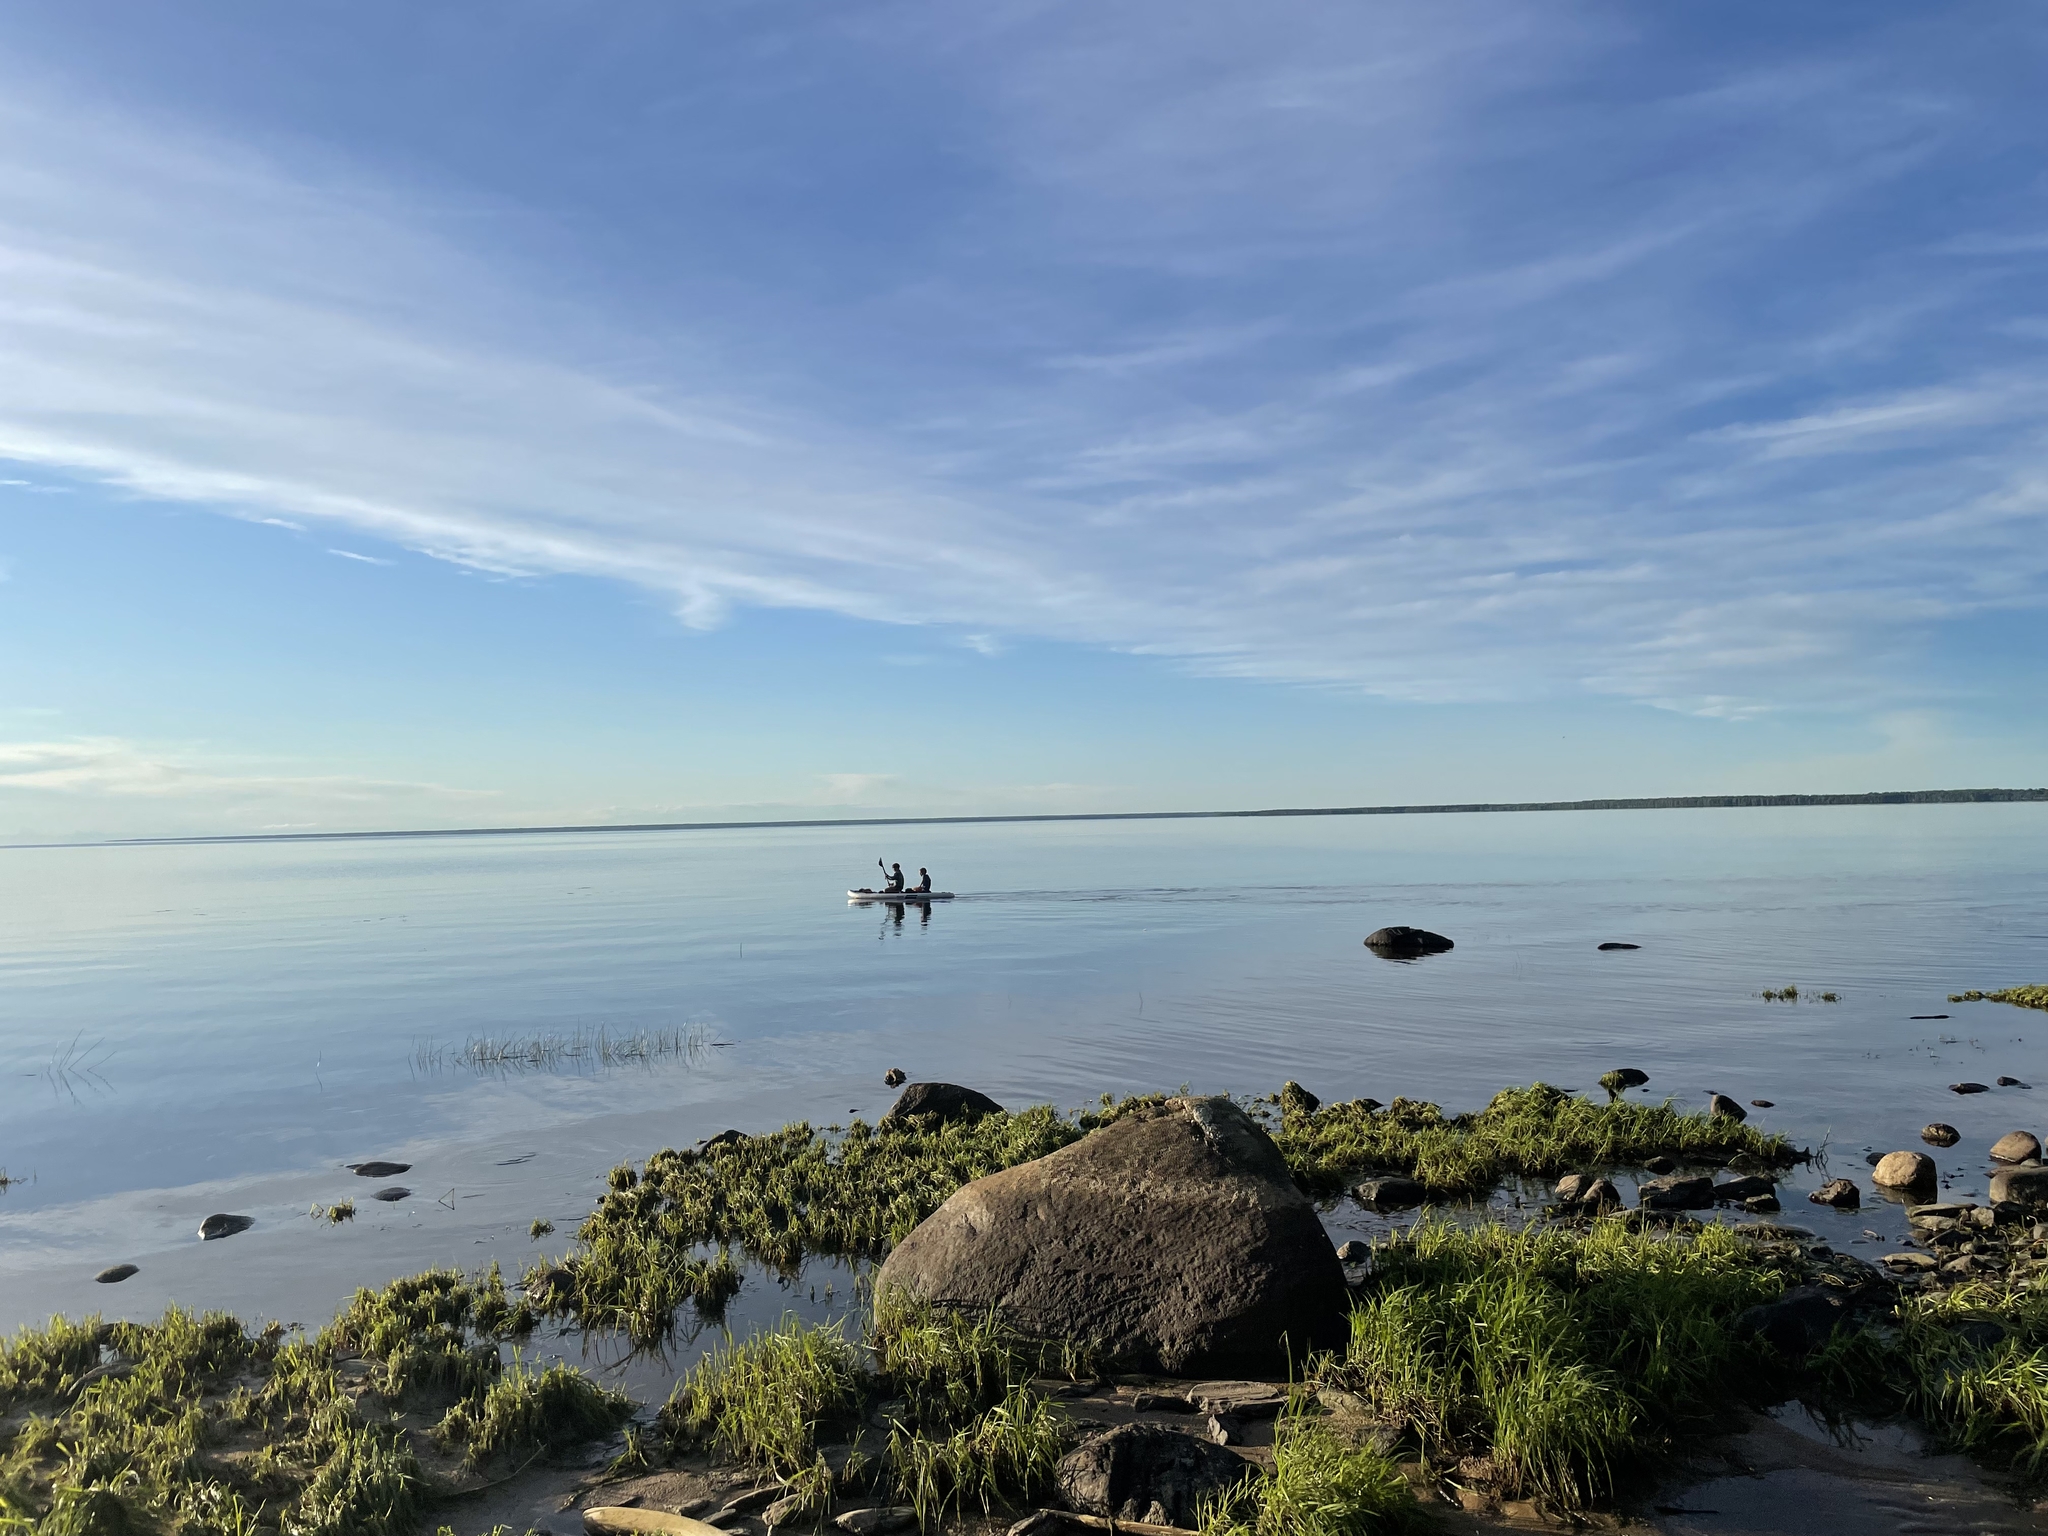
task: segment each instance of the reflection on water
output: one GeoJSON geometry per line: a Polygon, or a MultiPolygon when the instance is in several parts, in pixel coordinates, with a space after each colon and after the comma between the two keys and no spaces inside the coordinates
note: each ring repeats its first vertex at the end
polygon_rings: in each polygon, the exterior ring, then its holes
{"type": "Polygon", "coordinates": [[[266,1265],[320,1263],[335,1286],[457,1256],[522,1262],[533,1217],[574,1225],[608,1164],[720,1130],[880,1115],[886,1067],[978,1087],[1011,1106],[1170,1088],[1267,1092],[1293,1077],[1326,1099],[1407,1095],[1470,1110],[1502,1086],[1540,1079],[1585,1089],[1616,1066],[1647,1071],[1652,1095],[1771,1100],[1756,1122],[1855,1165],[1945,1119],[1964,1137],[1942,1166],[1957,1188],[1981,1187],[1981,1148],[2033,1119],[2018,1088],[1957,1099],[1950,1081],[2042,1080],[2036,1015],[1948,993],[2043,980],[2048,948],[2048,805],[2024,804],[918,828],[914,863],[947,870],[955,902],[847,904],[848,876],[874,857],[862,829],[0,852],[9,921],[0,930],[0,1164],[22,1182],[0,1194],[0,1274],[27,1275],[52,1252],[105,1261],[156,1253],[121,1291],[144,1306],[197,1219],[231,1201],[260,1221],[191,1273],[256,1287],[266,1265]],[[340,1165],[395,1153],[422,1166],[454,1205],[381,1208],[348,1233],[312,1232],[304,1209],[348,1193],[340,1165]],[[1457,947],[1414,964],[1384,964],[1361,941],[1395,924],[1446,934],[1457,947]]]}

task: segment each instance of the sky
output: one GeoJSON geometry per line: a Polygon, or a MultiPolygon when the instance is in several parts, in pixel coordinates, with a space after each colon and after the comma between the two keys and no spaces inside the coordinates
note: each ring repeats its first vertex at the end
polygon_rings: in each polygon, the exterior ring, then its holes
{"type": "Polygon", "coordinates": [[[0,17],[0,838],[22,839],[774,816],[996,813],[2015,785],[2048,783],[2048,114],[2048,12],[1899,5],[859,3],[99,4],[22,0],[0,17]]]}

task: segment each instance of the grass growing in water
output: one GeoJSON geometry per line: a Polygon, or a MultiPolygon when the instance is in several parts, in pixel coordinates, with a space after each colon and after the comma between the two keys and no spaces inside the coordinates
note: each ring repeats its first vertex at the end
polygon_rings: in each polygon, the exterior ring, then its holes
{"type": "Polygon", "coordinates": [[[504,1037],[470,1036],[459,1046],[427,1039],[415,1047],[414,1069],[428,1073],[455,1068],[497,1074],[530,1071],[585,1071],[626,1066],[645,1066],[664,1060],[696,1061],[710,1043],[709,1033],[699,1025],[615,1034],[604,1028],[504,1037]]]}
{"type": "Polygon", "coordinates": [[[1790,1142],[1735,1121],[1677,1109],[1674,1105],[1622,1101],[1600,1104],[1547,1084],[1504,1090],[1478,1113],[1448,1117],[1434,1104],[1398,1098],[1383,1108],[1367,1108],[1368,1100],[1324,1106],[1313,1113],[1285,1116],[1274,1137],[1298,1182],[1313,1195],[1335,1194],[1365,1172],[1399,1172],[1415,1178],[1435,1197],[1481,1196],[1512,1175],[1546,1179],[1591,1167],[1637,1163],[1659,1153],[1733,1155],[1745,1152],[1781,1166],[1797,1159],[1790,1142]]]}
{"type": "Polygon", "coordinates": [[[499,1455],[516,1456],[535,1451],[549,1451],[603,1437],[632,1417],[635,1406],[628,1397],[593,1383],[581,1373],[558,1361],[537,1374],[515,1363],[486,1388],[481,1396],[458,1400],[436,1427],[436,1433],[448,1442],[465,1445],[472,1466],[499,1455]]]}
{"type": "Polygon", "coordinates": [[[1368,1294],[1352,1316],[1352,1338],[1343,1355],[1318,1362],[1319,1378],[1355,1393],[1407,1432],[1432,1463],[1464,1462],[1502,1497],[1533,1496],[1559,1512],[1573,1512],[1610,1493],[1617,1475],[1639,1467],[1683,1434],[1712,1427],[1770,1380],[1768,1355],[1736,1339],[1729,1325],[1740,1310],[1778,1294],[1787,1279],[1728,1229],[1707,1225],[1693,1237],[1632,1229],[1611,1219],[1584,1233],[1562,1229],[1462,1228],[1428,1220],[1378,1254],[1368,1294]]]}
{"type": "Polygon", "coordinates": [[[1949,1001],[1957,1002],[1986,1000],[2039,1009],[2048,1009],[2048,985],[2037,984],[2020,986],[1994,991],[1971,990],[1949,996],[1949,1001]]]}

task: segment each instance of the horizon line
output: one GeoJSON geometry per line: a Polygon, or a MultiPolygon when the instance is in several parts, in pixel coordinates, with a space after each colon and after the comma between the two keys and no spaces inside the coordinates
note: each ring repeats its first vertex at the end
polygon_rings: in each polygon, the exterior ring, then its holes
{"type": "Polygon", "coordinates": [[[2000,803],[2048,801],[2048,787],[1897,791],[1844,794],[1720,795],[1600,798],[1583,800],[1184,811],[1032,813],[946,816],[850,817],[731,821],[550,825],[314,832],[233,833],[0,844],[6,850],[89,847],[126,847],[610,833],[955,825],[1020,824],[1340,816],[1509,813],[1657,809],[1714,809],[1917,804],[2000,803]]]}

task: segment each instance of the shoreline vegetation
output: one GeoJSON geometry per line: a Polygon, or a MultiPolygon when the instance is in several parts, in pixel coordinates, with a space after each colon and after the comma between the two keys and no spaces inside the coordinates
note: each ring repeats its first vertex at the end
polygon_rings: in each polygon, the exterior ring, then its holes
{"type": "Polygon", "coordinates": [[[999,1317],[872,1293],[870,1267],[968,1181],[1039,1158],[1167,1100],[1164,1094],[1112,1099],[1072,1116],[1038,1108],[721,1136],[617,1168],[569,1253],[537,1262],[512,1289],[498,1271],[434,1270],[362,1291],[314,1335],[173,1308],[154,1324],[56,1318],[0,1345],[0,1532],[79,1536],[405,1536],[464,1521],[462,1502],[603,1445],[603,1481],[686,1472],[709,1488],[759,1485],[723,1527],[815,1530],[836,1514],[852,1536],[1023,1517],[1048,1533],[1089,1415],[1194,1414],[1221,1387],[1267,1394],[1252,1434],[1221,1409],[1208,1438],[1243,1448],[1241,1472],[1180,1517],[1204,1536],[1361,1536],[1428,1528],[1430,1507],[1517,1508],[1567,1524],[1643,1492],[1685,1444],[1771,1405],[1797,1401],[1829,1422],[1901,1416],[2029,1486],[2048,1459],[2047,1228],[2018,1207],[1921,1206],[1912,1214],[1927,1247],[1887,1270],[1835,1252],[1797,1228],[1661,1208],[1536,1199],[1515,1213],[1485,1202],[1503,1188],[1668,1163],[1768,1180],[1807,1154],[1730,1116],[1622,1097],[1599,1103],[1541,1083],[1506,1090],[1469,1115],[1406,1099],[1323,1104],[1294,1084],[1241,1106],[1265,1128],[1303,1192],[1329,1202],[1363,1181],[1408,1182],[1431,1208],[1379,1244],[1345,1246],[1348,1322],[1339,1346],[1296,1359],[1286,1379],[1265,1386],[1127,1379],[1085,1339],[1024,1338],[999,1317]],[[658,1349],[688,1309],[698,1325],[718,1323],[751,1263],[788,1278],[812,1254],[855,1270],[858,1312],[826,1326],[796,1320],[712,1347],[658,1404],[637,1404],[563,1363],[531,1370],[521,1354],[541,1327],[610,1332],[658,1349]]]}
{"type": "Polygon", "coordinates": [[[1741,794],[1646,797],[1614,797],[1577,800],[1139,812],[1096,812],[759,820],[742,821],[475,827],[318,832],[222,834],[101,840],[85,844],[13,844],[6,847],[115,846],[172,846],[223,843],[304,842],[558,834],[1061,823],[1666,809],[1710,809],[2048,802],[2048,787],[1947,789],[1827,794],[1741,794]]]}

